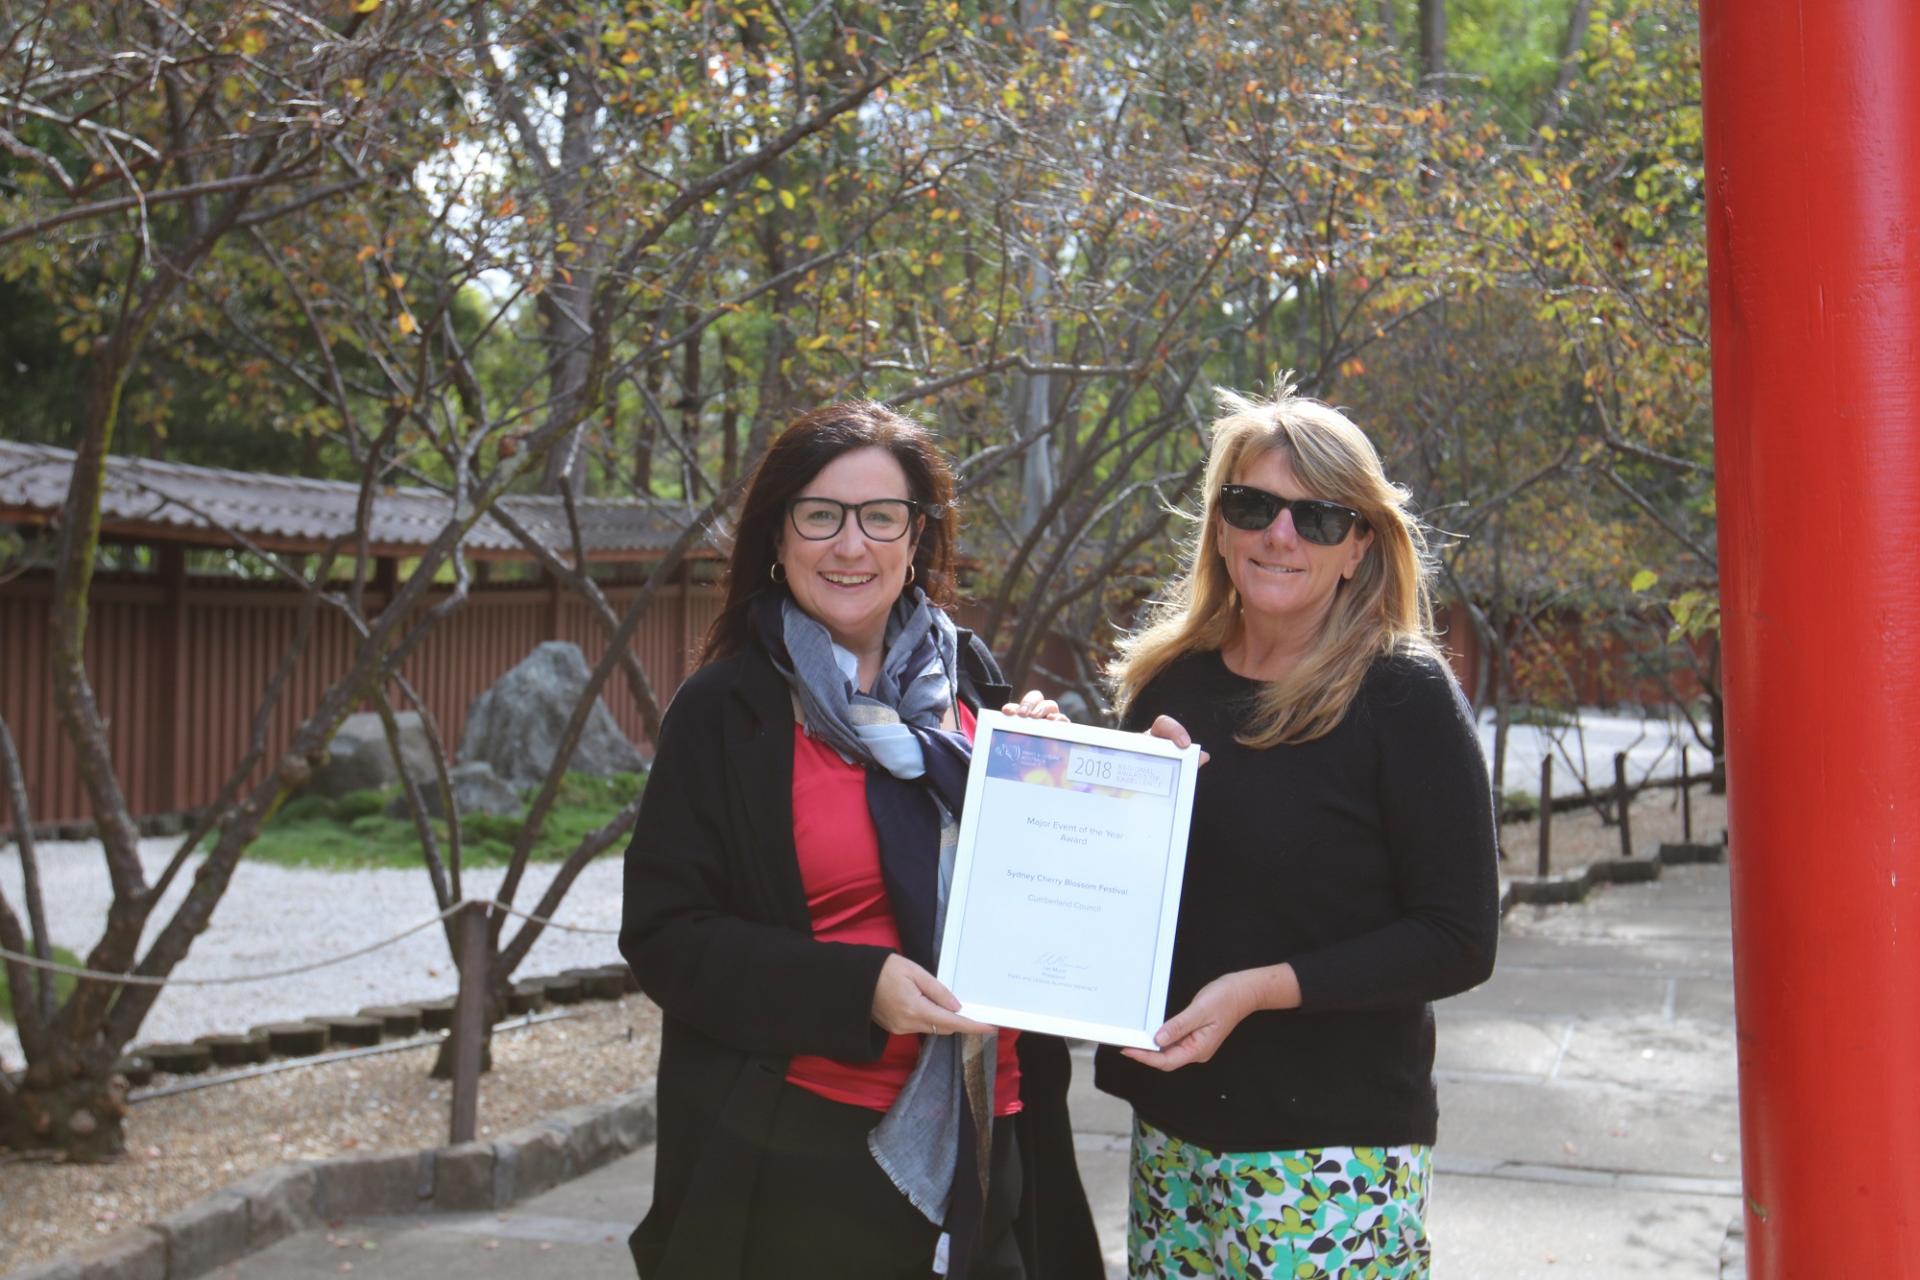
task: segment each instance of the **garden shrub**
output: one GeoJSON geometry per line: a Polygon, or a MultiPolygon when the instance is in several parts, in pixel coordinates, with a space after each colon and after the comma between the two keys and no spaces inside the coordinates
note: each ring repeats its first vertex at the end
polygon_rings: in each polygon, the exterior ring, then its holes
{"type": "Polygon", "coordinates": [[[351,824],[357,819],[381,813],[386,801],[386,794],[382,791],[369,789],[350,792],[338,798],[333,805],[335,819],[343,823],[351,824]]]}
{"type": "MultiPolygon", "coordinates": [[[[10,987],[4,976],[0,974],[0,1022],[14,1024],[10,987]]],[[[64,1001],[78,980],[72,975],[60,973],[54,975],[54,986],[56,1003],[64,1001]]],[[[74,967],[83,967],[81,958],[68,949],[56,945],[51,948],[51,958],[54,962],[74,967]]]]}
{"type": "Polygon", "coordinates": [[[306,794],[294,798],[280,808],[272,820],[272,824],[286,824],[319,821],[334,821],[339,819],[335,798],[317,794],[306,794]]]}

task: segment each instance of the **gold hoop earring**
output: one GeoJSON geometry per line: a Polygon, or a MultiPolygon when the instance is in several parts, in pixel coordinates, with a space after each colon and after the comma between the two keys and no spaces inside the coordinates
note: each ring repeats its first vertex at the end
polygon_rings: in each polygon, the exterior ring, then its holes
{"type": "Polygon", "coordinates": [[[903,584],[903,588],[912,586],[915,581],[916,575],[916,566],[910,561],[908,573],[903,584]]]}
{"type": "Polygon", "coordinates": [[[783,565],[779,561],[775,561],[769,567],[768,574],[770,581],[779,585],[785,581],[785,574],[783,565]]]}

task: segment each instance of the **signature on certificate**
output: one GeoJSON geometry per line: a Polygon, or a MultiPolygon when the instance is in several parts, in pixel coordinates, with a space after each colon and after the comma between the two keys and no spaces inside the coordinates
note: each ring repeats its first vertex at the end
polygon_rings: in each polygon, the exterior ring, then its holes
{"type": "Polygon", "coordinates": [[[1032,963],[1044,975],[1050,977],[1061,977],[1086,970],[1089,966],[1085,963],[1077,962],[1071,954],[1054,951],[1043,951],[1037,955],[1032,963]]]}

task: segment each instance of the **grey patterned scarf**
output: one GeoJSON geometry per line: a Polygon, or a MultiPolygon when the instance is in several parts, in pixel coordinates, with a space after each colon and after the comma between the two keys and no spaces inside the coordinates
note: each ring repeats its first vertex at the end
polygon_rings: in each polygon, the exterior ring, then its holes
{"type": "MultiPolygon", "coordinates": [[[[917,588],[907,589],[888,618],[881,667],[870,692],[856,690],[856,660],[784,592],[763,596],[755,609],[756,631],[793,690],[805,727],[851,762],[870,767],[869,803],[881,841],[883,872],[907,957],[935,971],[951,879],[970,743],[961,735],[939,727],[957,691],[957,636],[952,621],[917,588]],[[933,822],[915,822],[915,810],[930,812],[933,822]]],[[[875,1160],[911,1202],[932,1221],[956,1228],[957,1237],[976,1225],[986,1190],[997,1035],[927,1035],[906,1086],[868,1139],[875,1160]],[[973,1177],[956,1198],[956,1172],[964,1163],[973,1177]],[[962,1148],[962,1128],[970,1130],[970,1151],[962,1148]]],[[[971,1253],[970,1240],[954,1240],[956,1262],[971,1253]]]]}

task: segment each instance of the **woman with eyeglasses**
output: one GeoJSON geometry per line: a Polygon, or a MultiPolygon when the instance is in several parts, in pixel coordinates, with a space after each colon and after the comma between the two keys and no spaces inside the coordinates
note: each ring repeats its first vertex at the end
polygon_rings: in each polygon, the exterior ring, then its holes
{"type": "Polygon", "coordinates": [[[626,862],[621,953],[664,1014],[654,1204],[629,1243],[641,1277],[1100,1277],[1103,1273],[1066,1119],[1067,1049],[1058,1039],[1000,1031],[958,1016],[958,1001],[933,975],[976,710],[985,705],[1035,717],[1059,714],[1036,692],[1014,705],[986,646],[950,621],[955,528],[950,471],[925,430],[875,403],[839,403],[802,415],[771,446],[743,498],[721,611],[707,635],[702,664],[670,703],[626,862]]]}
{"type": "Polygon", "coordinates": [[[1491,973],[1498,926],[1495,830],[1489,781],[1470,712],[1434,640],[1422,532],[1365,436],[1346,416],[1283,385],[1273,401],[1222,393],[1206,475],[1205,508],[1181,578],[1110,672],[1126,725],[1208,751],[1198,779],[1168,1001],[1174,1013],[1156,1035],[1158,1051],[1100,1049],[1096,1085],[1134,1106],[1128,1254],[1132,1276],[1425,1277],[1430,1271],[1425,1221],[1436,1119],[1432,1001],[1477,985],[1491,973]]]}

